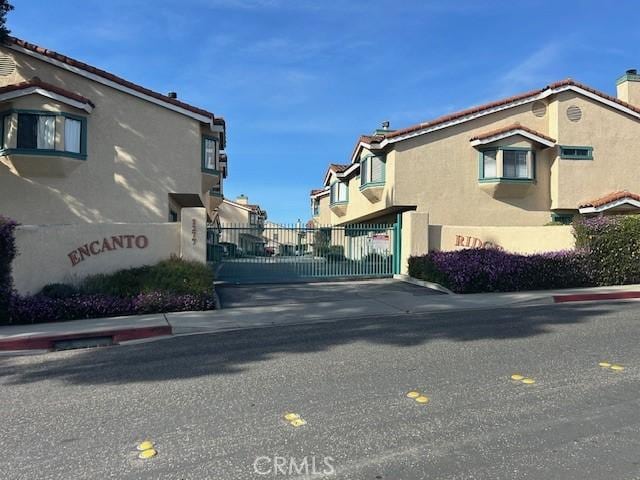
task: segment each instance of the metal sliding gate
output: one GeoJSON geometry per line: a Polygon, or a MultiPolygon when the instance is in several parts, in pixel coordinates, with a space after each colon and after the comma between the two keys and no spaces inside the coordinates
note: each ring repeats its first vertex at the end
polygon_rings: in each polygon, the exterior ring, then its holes
{"type": "Polygon", "coordinates": [[[218,280],[236,283],[276,283],[340,278],[389,277],[399,272],[400,224],[363,224],[340,226],[320,226],[282,225],[267,223],[266,225],[254,224],[225,224],[208,227],[208,260],[214,264],[218,280]]]}

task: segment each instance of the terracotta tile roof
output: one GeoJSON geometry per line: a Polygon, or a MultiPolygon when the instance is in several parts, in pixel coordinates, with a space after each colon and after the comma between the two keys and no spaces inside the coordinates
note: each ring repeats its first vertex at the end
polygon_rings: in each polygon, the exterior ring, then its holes
{"type": "Polygon", "coordinates": [[[329,169],[330,170],[335,172],[336,173],[341,173],[348,169],[352,165],[350,164],[330,164],[329,169]]]}
{"type": "Polygon", "coordinates": [[[312,189],[310,195],[313,196],[324,192],[326,191],[328,191],[323,188],[321,189],[312,189]]]}
{"type": "Polygon", "coordinates": [[[213,123],[224,124],[224,118],[216,119],[213,113],[159,93],[124,79],[104,70],[92,66],[88,64],[59,53],[39,46],[14,37],[8,37],[6,42],[66,64],[103,78],[146,95],[192,112],[201,115],[209,117],[219,121],[213,123]]]}
{"type": "Polygon", "coordinates": [[[640,107],[633,105],[593,88],[569,78],[548,85],[543,88],[527,92],[492,102],[473,107],[439,117],[435,119],[410,126],[403,129],[393,131],[383,135],[369,136],[361,136],[351,156],[355,155],[361,142],[368,143],[375,142],[379,142],[383,139],[391,139],[423,130],[465,117],[471,115],[502,106],[521,100],[525,100],[538,95],[548,90],[560,88],[566,86],[573,86],[594,94],[602,98],[627,108],[632,111],[640,114],[640,107]]]}
{"type": "Polygon", "coordinates": [[[556,142],[556,140],[546,135],[529,128],[518,123],[515,123],[510,125],[497,129],[487,132],[482,133],[474,136],[470,139],[471,141],[476,140],[481,140],[495,136],[511,132],[517,130],[522,130],[531,134],[537,136],[554,143],[556,142]]]}
{"type": "Polygon", "coordinates": [[[640,202],[640,195],[625,190],[621,191],[614,192],[594,200],[581,204],[578,208],[583,208],[592,207],[596,208],[613,202],[627,198],[640,202]]]}
{"type": "Polygon", "coordinates": [[[56,86],[42,81],[37,78],[33,78],[33,79],[15,84],[11,84],[0,88],[0,95],[6,93],[31,88],[39,88],[77,101],[95,107],[95,104],[89,99],[83,96],[56,86]]]}

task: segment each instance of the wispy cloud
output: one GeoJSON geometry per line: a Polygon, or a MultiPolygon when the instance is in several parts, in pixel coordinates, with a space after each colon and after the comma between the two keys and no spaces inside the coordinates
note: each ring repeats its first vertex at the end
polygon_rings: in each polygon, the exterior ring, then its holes
{"type": "Polygon", "coordinates": [[[509,69],[498,78],[497,82],[502,94],[506,94],[511,93],[515,90],[537,86],[553,78],[554,68],[569,48],[567,42],[552,42],[543,46],[509,69]]]}

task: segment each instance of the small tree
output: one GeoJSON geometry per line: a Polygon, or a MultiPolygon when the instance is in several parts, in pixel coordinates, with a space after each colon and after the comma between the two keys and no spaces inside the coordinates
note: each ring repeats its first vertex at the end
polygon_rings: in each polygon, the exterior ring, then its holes
{"type": "Polygon", "coordinates": [[[15,238],[14,232],[17,225],[14,221],[0,215],[0,324],[7,323],[9,316],[8,311],[13,288],[11,270],[12,262],[16,254],[15,238]]]}
{"type": "Polygon", "coordinates": [[[0,0],[0,41],[4,41],[10,33],[10,31],[6,25],[6,17],[8,13],[14,9],[13,5],[10,4],[8,0],[0,0]]]}

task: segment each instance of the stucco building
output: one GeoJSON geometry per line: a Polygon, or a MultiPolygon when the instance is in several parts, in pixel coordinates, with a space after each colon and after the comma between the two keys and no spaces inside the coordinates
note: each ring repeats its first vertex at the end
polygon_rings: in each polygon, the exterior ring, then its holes
{"type": "Polygon", "coordinates": [[[224,198],[214,214],[214,223],[220,227],[219,241],[227,250],[227,254],[231,256],[238,254],[263,254],[267,240],[263,235],[267,213],[258,205],[249,203],[249,197],[241,195],[233,201],[224,198]]]}
{"type": "Polygon", "coordinates": [[[224,119],[210,112],[179,100],[176,93],[160,94],[90,65],[19,39],[10,38],[0,48],[0,102],[2,143],[0,153],[0,212],[25,224],[65,224],[117,222],[145,223],[179,221],[182,207],[205,207],[210,217],[222,201],[222,184],[227,172],[227,159],[225,153],[226,129],[224,119]]]}
{"type": "Polygon", "coordinates": [[[640,176],[637,172],[637,151],[640,144],[640,75],[634,70],[629,70],[617,80],[617,96],[612,96],[570,79],[557,82],[539,89],[448,115],[399,130],[390,130],[388,123],[370,135],[361,136],[357,141],[348,163],[329,165],[322,187],[311,192],[314,223],[319,224],[393,223],[398,213],[412,211],[428,213],[429,224],[481,226],[540,226],[553,221],[567,223],[574,215],[608,212],[640,211],[640,176]]]}

